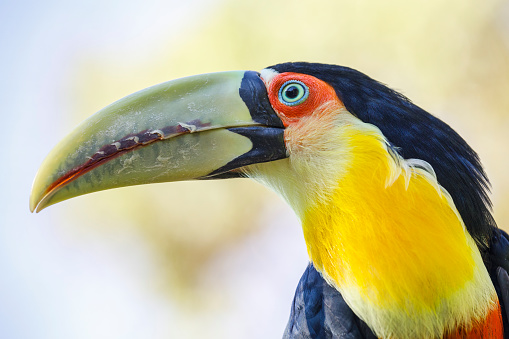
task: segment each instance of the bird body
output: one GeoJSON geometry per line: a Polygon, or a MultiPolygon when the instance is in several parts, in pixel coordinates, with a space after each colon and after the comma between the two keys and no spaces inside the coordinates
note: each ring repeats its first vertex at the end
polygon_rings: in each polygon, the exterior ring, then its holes
{"type": "Polygon", "coordinates": [[[311,260],[327,281],[337,288],[357,315],[372,326],[376,333],[386,338],[424,338],[437,337],[459,325],[469,326],[472,319],[481,319],[498,306],[498,299],[475,242],[466,231],[450,197],[438,184],[432,174],[421,168],[392,157],[382,139],[366,133],[356,133],[351,140],[359,154],[354,150],[348,172],[339,181],[329,200],[320,202],[308,209],[303,218],[303,228],[311,260]],[[447,323],[436,314],[449,314],[456,321],[447,323]],[[375,169],[368,173],[367,168],[375,169]]]}
{"type": "Polygon", "coordinates": [[[379,336],[385,338],[438,338],[459,328],[468,328],[474,326],[473,318],[480,322],[492,313],[499,316],[490,325],[500,329],[502,325],[497,295],[475,242],[468,233],[450,195],[440,186],[430,165],[421,159],[405,160],[392,149],[379,129],[362,121],[347,111],[337,96],[329,96],[322,100],[315,111],[308,112],[295,123],[290,123],[285,132],[286,145],[292,156],[290,164],[281,161],[258,165],[262,170],[246,170],[248,176],[259,177],[282,194],[300,217],[311,262],[327,282],[338,289],[347,303],[361,319],[368,323],[379,336]],[[438,315],[448,314],[447,318],[438,315]],[[284,167],[274,169],[266,167],[284,167]]]}
{"type": "Polygon", "coordinates": [[[409,338],[504,338],[505,304],[509,288],[508,265],[509,241],[496,230],[487,193],[488,181],[477,156],[460,136],[447,125],[411,103],[408,99],[359,72],[340,66],[300,63],[288,63],[270,67],[259,72],[236,72],[189,78],[155,86],[104,109],[76,132],[81,137],[88,136],[83,148],[72,135],[49,156],[35,182],[30,208],[40,208],[77,195],[112,187],[158,181],[250,177],[272,188],[288,202],[300,219],[311,264],[298,286],[285,338],[330,337],[350,338],[355,328],[355,336],[398,339],[409,338]],[[155,179],[146,173],[162,166],[157,162],[164,148],[175,165],[172,172],[165,168],[157,171],[155,179]],[[117,176],[126,169],[123,157],[137,151],[140,170],[117,176]],[[174,116],[140,120],[140,112],[171,112],[174,116]],[[214,158],[205,153],[210,145],[227,144],[214,158]],[[110,145],[111,121],[121,122],[110,145]]]}

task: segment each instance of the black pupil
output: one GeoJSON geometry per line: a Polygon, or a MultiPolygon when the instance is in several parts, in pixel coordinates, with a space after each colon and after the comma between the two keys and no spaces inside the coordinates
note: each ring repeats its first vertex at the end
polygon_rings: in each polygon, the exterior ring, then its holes
{"type": "Polygon", "coordinates": [[[297,86],[293,85],[286,90],[286,96],[290,99],[296,99],[299,94],[299,90],[297,86]]]}

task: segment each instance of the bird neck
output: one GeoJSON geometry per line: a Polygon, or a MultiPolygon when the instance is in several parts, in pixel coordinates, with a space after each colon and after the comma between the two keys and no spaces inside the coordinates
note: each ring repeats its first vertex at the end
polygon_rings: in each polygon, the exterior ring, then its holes
{"type": "Polygon", "coordinates": [[[423,161],[403,159],[389,148],[382,135],[375,127],[360,122],[343,126],[340,135],[341,152],[349,154],[349,158],[341,160],[342,172],[320,190],[328,193],[315,197],[300,212],[308,253],[313,263],[327,281],[338,289],[354,312],[371,326],[377,335],[385,337],[438,337],[458,324],[470,325],[474,319],[482,319],[493,309],[497,299],[488,274],[476,245],[466,230],[460,216],[447,192],[438,184],[430,166],[423,161]]]}
{"type": "Polygon", "coordinates": [[[285,142],[290,158],[256,165],[244,169],[247,175],[274,189],[287,201],[301,219],[310,260],[328,283],[336,288],[358,317],[366,322],[380,338],[443,338],[454,338],[458,327],[469,332],[456,337],[477,337],[469,331],[484,331],[484,326],[492,326],[494,331],[501,331],[501,317],[497,296],[476,245],[466,230],[462,220],[450,196],[438,183],[429,164],[421,160],[405,160],[391,150],[379,129],[358,119],[341,106],[328,105],[316,111],[318,117],[305,117],[285,129],[285,142]]]}

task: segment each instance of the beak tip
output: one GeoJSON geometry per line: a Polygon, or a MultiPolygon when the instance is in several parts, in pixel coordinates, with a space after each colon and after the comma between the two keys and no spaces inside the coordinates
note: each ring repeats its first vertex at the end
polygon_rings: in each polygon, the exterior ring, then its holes
{"type": "Polygon", "coordinates": [[[48,192],[49,183],[43,180],[44,176],[45,175],[41,175],[41,169],[45,169],[44,162],[40,169],[37,173],[32,184],[29,201],[29,208],[31,213],[39,213],[43,209],[47,207],[48,198],[51,196],[48,192]]]}
{"type": "Polygon", "coordinates": [[[29,207],[31,213],[38,212],[36,210],[38,203],[34,197],[33,192],[30,196],[29,207]]]}
{"type": "Polygon", "coordinates": [[[41,194],[36,194],[37,190],[33,188],[32,187],[32,191],[30,195],[29,202],[29,208],[31,213],[39,213],[42,209],[46,207],[45,200],[46,200],[44,195],[41,198],[41,194]]]}
{"type": "Polygon", "coordinates": [[[37,199],[32,197],[34,196],[32,194],[30,198],[29,208],[31,213],[38,213],[40,212],[51,204],[48,204],[48,202],[47,195],[42,198],[37,199]]]}

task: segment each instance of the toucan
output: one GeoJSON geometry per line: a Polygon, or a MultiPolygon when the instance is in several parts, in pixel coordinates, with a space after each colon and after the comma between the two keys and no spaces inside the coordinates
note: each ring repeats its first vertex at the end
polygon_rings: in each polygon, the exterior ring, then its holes
{"type": "Polygon", "coordinates": [[[245,177],[254,179],[277,192],[293,209],[301,222],[310,262],[298,285],[283,338],[509,338],[508,312],[509,296],[509,236],[498,228],[492,215],[488,179],[477,154],[450,126],[414,104],[404,96],[362,73],[347,67],[314,63],[292,62],[268,67],[260,71],[231,71],[193,76],[162,83],[137,92],[115,102],[85,120],[56,146],[43,162],[35,178],[30,199],[30,209],[38,211],[58,202],[87,193],[124,186],[170,181],[223,179],[245,177]]]}

